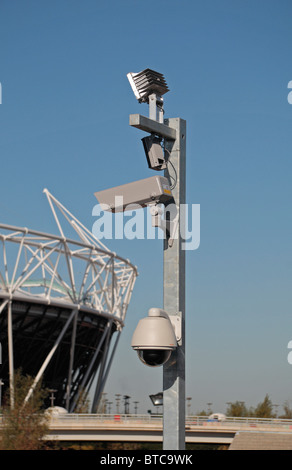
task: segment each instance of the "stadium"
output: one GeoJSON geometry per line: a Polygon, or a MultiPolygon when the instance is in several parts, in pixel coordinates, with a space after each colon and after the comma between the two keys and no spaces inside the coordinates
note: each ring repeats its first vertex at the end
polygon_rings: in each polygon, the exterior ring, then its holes
{"type": "Polygon", "coordinates": [[[54,394],[54,404],[65,408],[69,412],[74,412],[80,398],[90,390],[92,394],[91,412],[96,412],[99,400],[105,384],[124,324],[128,307],[137,275],[137,269],[128,261],[118,256],[99,241],[46,189],[44,190],[59,231],[59,236],[24,228],[0,224],[0,341],[2,352],[2,363],[0,367],[0,380],[3,384],[2,397],[8,387],[13,393],[13,378],[15,370],[21,369],[22,373],[34,377],[34,382],[26,398],[30,396],[39,381],[54,394]],[[70,232],[76,235],[71,238],[67,237],[70,232]]]}

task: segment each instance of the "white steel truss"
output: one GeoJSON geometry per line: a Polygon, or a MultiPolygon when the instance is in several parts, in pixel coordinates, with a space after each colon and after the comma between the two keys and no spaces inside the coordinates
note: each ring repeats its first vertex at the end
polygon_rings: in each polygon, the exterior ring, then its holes
{"type": "Polygon", "coordinates": [[[59,333],[52,348],[39,368],[32,388],[27,397],[27,400],[41,378],[60,344],[65,333],[71,328],[71,346],[66,379],[66,400],[67,408],[73,410],[78,398],[77,392],[70,402],[73,375],[78,373],[73,368],[76,328],[79,312],[86,312],[103,317],[106,323],[101,340],[83,377],[80,388],[90,385],[97,371],[93,371],[96,358],[102,347],[103,351],[102,358],[99,362],[99,374],[94,399],[93,411],[95,411],[99,397],[105,383],[120,334],[124,325],[126,314],[137,275],[137,268],[128,261],[120,257],[106,247],[63,206],[47,189],[44,190],[60,233],[58,236],[29,229],[0,224],[0,317],[7,312],[7,330],[9,361],[9,371],[11,395],[13,402],[13,376],[14,362],[12,311],[14,301],[19,300],[25,302],[59,306],[72,312],[59,333]],[[78,239],[67,238],[64,226],[64,218],[78,236],[78,239]],[[109,347],[113,326],[118,335],[111,357],[109,357],[109,347]]]}

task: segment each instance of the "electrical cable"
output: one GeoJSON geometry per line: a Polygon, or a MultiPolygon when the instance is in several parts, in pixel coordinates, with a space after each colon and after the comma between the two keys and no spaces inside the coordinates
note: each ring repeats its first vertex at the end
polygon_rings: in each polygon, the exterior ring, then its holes
{"type": "MultiPolygon", "coordinates": [[[[172,177],[169,172],[169,169],[168,171],[170,179],[174,180],[173,186],[172,184],[170,188],[172,190],[176,187],[177,181],[177,173],[175,168],[171,161],[168,158],[166,161],[167,168],[169,163],[170,164],[174,172],[175,176],[176,177],[172,177]]],[[[170,152],[164,147],[164,151],[166,151],[169,155],[170,157],[170,152]]]]}

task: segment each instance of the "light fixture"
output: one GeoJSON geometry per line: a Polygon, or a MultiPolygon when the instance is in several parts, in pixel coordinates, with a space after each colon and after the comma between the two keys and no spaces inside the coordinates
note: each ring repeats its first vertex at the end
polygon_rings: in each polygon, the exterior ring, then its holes
{"type": "Polygon", "coordinates": [[[161,392],[154,395],[149,395],[149,397],[151,400],[154,406],[162,406],[163,404],[163,393],[161,392]]]}
{"type": "Polygon", "coordinates": [[[149,102],[149,95],[154,93],[161,96],[169,91],[169,89],[164,78],[162,74],[148,68],[138,73],[128,73],[127,76],[136,97],[139,102],[149,102]]]}
{"type": "Polygon", "coordinates": [[[140,103],[149,103],[149,115],[150,119],[163,123],[163,100],[162,96],[169,91],[169,89],[164,78],[162,74],[148,68],[138,73],[128,73],[127,76],[130,83],[135,96],[140,103]]]}

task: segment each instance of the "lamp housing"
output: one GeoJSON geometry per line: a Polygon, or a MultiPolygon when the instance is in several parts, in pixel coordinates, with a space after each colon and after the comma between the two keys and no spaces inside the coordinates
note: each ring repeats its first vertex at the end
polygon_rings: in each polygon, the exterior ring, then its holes
{"type": "Polygon", "coordinates": [[[168,92],[169,90],[163,75],[151,69],[148,68],[138,73],[128,73],[127,76],[135,96],[139,102],[149,102],[149,96],[154,93],[155,94],[161,96],[168,92]]]}

